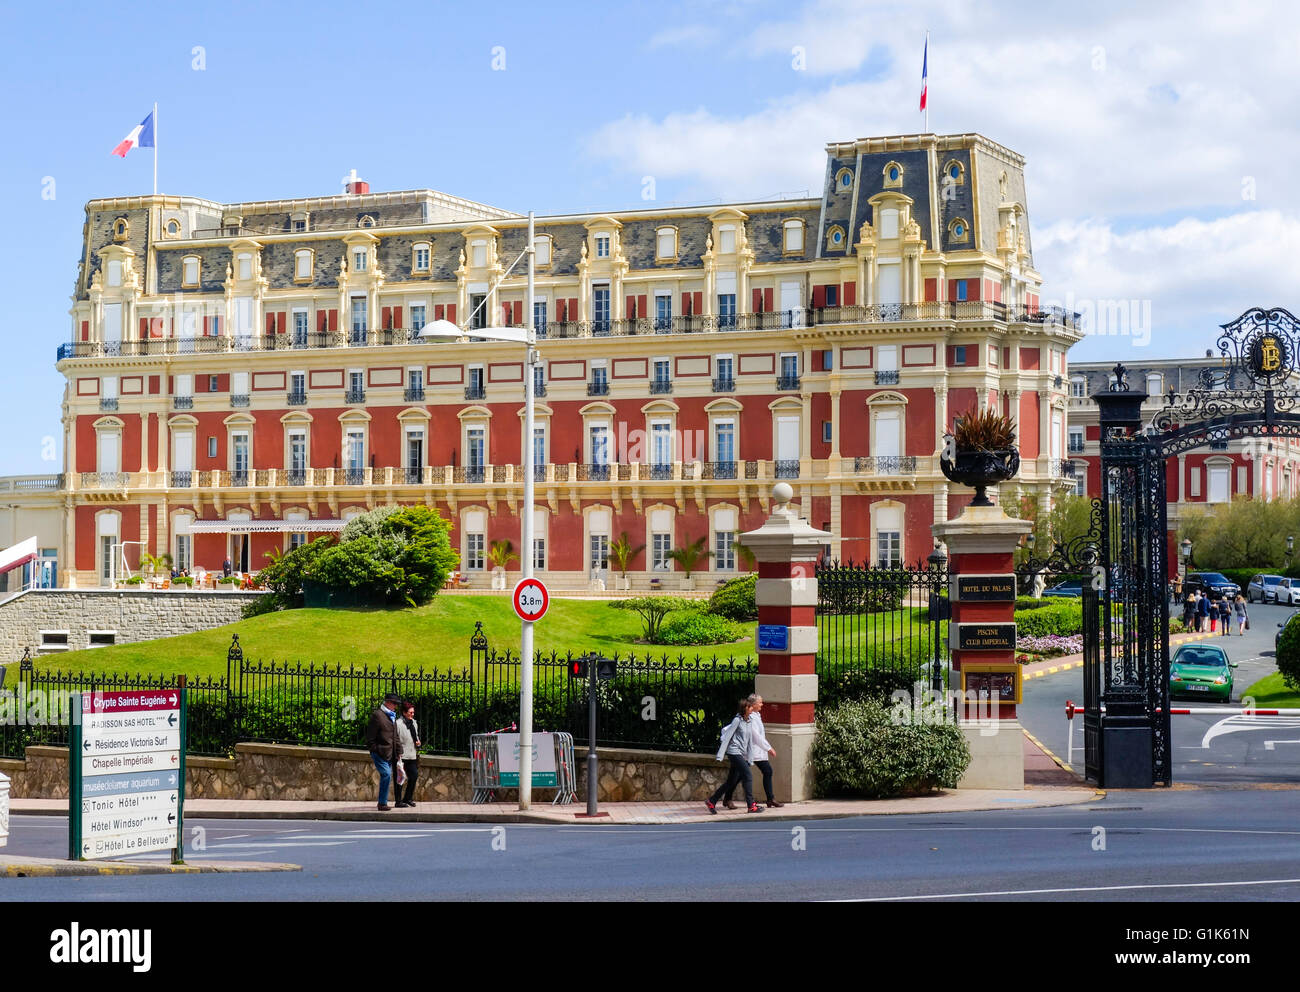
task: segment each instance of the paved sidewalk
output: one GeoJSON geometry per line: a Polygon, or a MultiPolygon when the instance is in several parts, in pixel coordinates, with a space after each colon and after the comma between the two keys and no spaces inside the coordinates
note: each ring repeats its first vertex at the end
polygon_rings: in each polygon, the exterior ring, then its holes
{"type": "Polygon", "coordinates": [[[140,875],[291,871],[301,871],[301,866],[287,863],[191,860],[182,865],[152,862],[96,861],[77,862],[59,859],[37,858],[0,854],[0,877],[47,877],[140,875]]]}

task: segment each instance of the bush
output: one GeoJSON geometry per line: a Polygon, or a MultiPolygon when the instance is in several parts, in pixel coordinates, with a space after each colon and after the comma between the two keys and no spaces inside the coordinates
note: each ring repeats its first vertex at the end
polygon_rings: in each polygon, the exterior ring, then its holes
{"type": "Polygon", "coordinates": [[[858,702],[870,700],[885,704],[890,701],[894,692],[900,691],[913,692],[915,684],[922,678],[918,667],[894,669],[884,668],[864,670],[852,670],[835,673],[819,673],[818,688],[818,706],[831,709],[845,702],[858,702]]]}
{"type": "Polygon", "coordinates": [[[612,601],[608,604],[610,608],[635,612],[642,618],[643,627],[642,640],[655,644],[661,624],[668,614],[692,606],[689,600],[661,595],[649,595],[651,596],[633,597],[612,601]]]}
{"type": "Polygon", "coordinates": [[[1277,666],[1286,686],[1294,691],[1300,691],[1300,622],[1296,622],[1294,616],[1286,624],[1278,641],[1277,650],[1277,666]]]}
{"type": "Polygon", "coordinates": [[[830,574],[819,580],[820,612],[832,614],[886,612],[900,609],[912,583],[911,574],[900,570],[882,569],[846,569],[840,574],[830,574]]]}
{"type": "Polygon", "coordinates": [[[665,619],[659,629],[654,643],[680,646],[730,643],[745,638],[747,633],[742,626],[724,617],[698,609],[685,609],[676,612],[665,619]]]}
{"type": "Polygon", "coordinates": [[[729,580],[712,594],[708,603],[709,612],[736,622],[756,622],[758,618],[758,611],[756,603],[756,575],[752,574],[729,580]]]}
{"type": "Polygon", "coordinates": [[[1061,600],[1056,597],[1051,597],[1035,598],[1031,596],[1018,596],[1015,601],[1014,608],[1016,611],[1027,610],[1034,610],[1059,604],[1061,600]]]}
{"type": "Polygon", "coordinates": [[[1031,610],[1017,610],[1014,615],[1017,626],[1017,635],[1023,638],[1027,637],[1066,636],[1081,634],[1083,627],[1082,604],[1078,602],[1060,602],[1049,606],[1031,610]]]}
{"type": "Polygon", "coordinates": [[[819,711],[811,758],[818,796],[843,796],[874,799],[924,794],[942,788],[954,788],[971,761],[970,750],[960,729],[954,723],[893,723],[888,707],[871,700],[845,703],[819,711]]]}

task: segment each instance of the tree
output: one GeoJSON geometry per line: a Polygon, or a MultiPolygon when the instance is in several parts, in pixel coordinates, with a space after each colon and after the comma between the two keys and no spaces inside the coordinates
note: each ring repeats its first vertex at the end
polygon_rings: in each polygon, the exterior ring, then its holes
{"type": "Polygon", "coordinates": [[[641,616],[643,623],[643,640],[654,643],[658,635],[660,627],[665,617],[670,613],[690,606],[689,602],[671,597],[659,595],[653,596],[636,597],[612,601],[608,604],[611,608],[636,612],[641,616]]]}
{"type": "Polygon", "coordinates": [[[619,572],[621,578],[626,578],[627,569],[635,559],[645,548],[645,544],[634,546],[626,529],[610,545],[608,550],[609,558],[615,565],[619,572]]]}
{"type": "Polygon", "coordinates": [[[1286,560],[1286,536],[1300,534],[1297,528],[1299,504],[1294,500],[1264,501],[1241,496],[1229,503],[1213,505],[1183,513],[1180,520],[1178,540],[1189,539],[1192,543],[1193,567],[1220,569],[1280,569],[1286,560]]]}
{"type": "Polygon", "coordinates": [[[737,556],[738,560],[743,568],[748,571],[754,571],[758,565],[753,551],[748,547],[737,540],[733,540],[731,546],[737,556]]]}
{"type": "Polygon", "coordinates": [[[157,575],[170,572],[173,561],[170,554],[155,555],[141,550],[139,558],[141,572],[153,575],[157,575]]]}
{"type": "Polygon", "coordinates": [[[512,542],[508,539],[495,541],[490,545],[487,557],[494,567],[506,568],[511,561],[518,560],[519,556],[513,552],[512,542]]]}
{"type": "Polygon", "coordinates": [[[695,541],[681,548],[671,549],[666,555],[682,568],[686,578],[690,578],[692,571],[699,567],[701,562],[705,561],[713,554],[706,547],[707,536],[702,536],[695,541]]]}

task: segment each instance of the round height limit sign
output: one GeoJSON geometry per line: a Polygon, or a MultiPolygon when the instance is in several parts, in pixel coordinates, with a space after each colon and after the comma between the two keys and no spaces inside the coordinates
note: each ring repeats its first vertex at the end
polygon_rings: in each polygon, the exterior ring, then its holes
{"type": "Polygon", "coordinates": [[[543,583],[535,578],[520,579],[514,588],[513,603],[515,611],[522,620],[533,622],[540,620],[545,614],[549,605],[549,595],[543,583]]]}

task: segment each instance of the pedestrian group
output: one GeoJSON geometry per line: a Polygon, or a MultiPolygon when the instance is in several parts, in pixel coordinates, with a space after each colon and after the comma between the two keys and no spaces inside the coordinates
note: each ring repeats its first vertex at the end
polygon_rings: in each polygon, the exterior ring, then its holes
{"type": "Polygon", "coordinates": [[[383,702],[373,713],[367,726],[365,738],[373,762],[380,775],[378,810],[387,811],[393,808],[387,803],[390,783],[394,783],[394,798],[396,808],[416,807],[414,797],[418,773],[418,749],[421,743],[413,703],[403,700],[396,694],[388,693],[383,702]]]}
{"type": "Polygon", "coordinates": [[[1183,606],[1183,623],[1188,630],[1200,633],[1219,633],[1223,636],[1230,635],[1234,617],[1236,622],[1238,634],[1242,636],[1249,627],[1249,619],[1246,601],[1240,593],[1234,599],[1226,595],[1215,601],[1198,589],[1188,594],[1183,606]]]}

